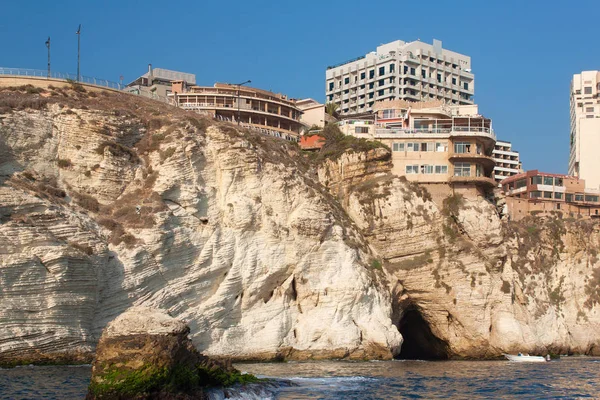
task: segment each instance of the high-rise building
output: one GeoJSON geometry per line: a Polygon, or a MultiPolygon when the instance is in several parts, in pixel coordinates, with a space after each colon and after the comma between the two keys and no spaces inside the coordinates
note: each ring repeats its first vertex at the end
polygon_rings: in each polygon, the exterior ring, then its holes
{"type": "Polygon", "coordinates": [[[399,40],[378,46],[376,51],[346,62],[328,67],[326,73],[326,100],[340,105],[338,111],[341,116],[371,112],[376,101],[389,100],[425,101],[440,100],[451,105],[474,105],[474,75],[471,71],[471,61],[470,57],[442,48],[442,42],[434,39],[432,45],[420,41],[406,42],[399,40]]]}
{"type": "Polygon", "coordinates": [[[512,144],[509,142],[497,140],[492,155],[495,161],[494,174],[494,178],[499,184],[505,178],[516,175],[522,172],[521,164],[518,151],[512,151],[512,144]]]}
{"type": "Polygon", "coordinates": [[[586,188],[595,189],[600,188],[600,159],[598,155],[600,148],[600,71],[583,71],[582,73],[573,75],[573,79],[571,83],[570,110],[571,127],[570,132],[570,144],[569,175],[576,176],[585,180],[586,188]]]}

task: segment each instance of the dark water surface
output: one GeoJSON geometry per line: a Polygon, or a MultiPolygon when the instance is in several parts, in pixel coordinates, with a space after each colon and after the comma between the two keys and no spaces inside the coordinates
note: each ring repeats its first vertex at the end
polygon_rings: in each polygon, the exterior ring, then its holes
{"type": "MultiPolygon", "coordinates": [[[[277,388],[274,395],[262,398],[283,399],[359,399],[450,398],[467,399],[488,398],[549,399],[600,398],[600,358],[571,357],[548,363],[513,363],[506,361],[456,361],[434,362],[409,361],[371,362],[325,362],[240,364],[236,365],[240,370],[266,377],[289,379],[295,386],[277,388]]],[[[12,369],[0,369],[0,399],[82,399],[85,395],[91,372],[90,366],[55,366],[51,367],[20,367],[12,369]]],[[[253,394],[240,395],[236,398],[258,398],[253,394]]]]}

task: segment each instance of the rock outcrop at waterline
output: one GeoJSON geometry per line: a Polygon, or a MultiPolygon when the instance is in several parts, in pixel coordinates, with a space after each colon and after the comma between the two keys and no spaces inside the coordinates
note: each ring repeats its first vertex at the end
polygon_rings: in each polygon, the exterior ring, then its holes
{"type": "Polygon", "coordinates": [[[433,202],[425,189],[390,175],[389,151],[380,149],[347,153],[316,168],[293,144],[247,132],[151,101],[123,94],[84,91],[76,86],[43,90],[34,88],[0,89],[0,363],[52,360],[90,361],[104,326],[132,305],[160,308],[188,322],[193,342],[202,353],[239,359],[386,358],[399,355],[403,336],[408,340],[402,347],[404,355],[439,357],[493,357],[505,351],[546,349],[592,353],[598,351],[600,269],[596,255],[599,243],[595,225],[577,221],[535,220],[512,224],[501,223],[492,206],[482,199],[451,196],[444,202],[433,202]]]}

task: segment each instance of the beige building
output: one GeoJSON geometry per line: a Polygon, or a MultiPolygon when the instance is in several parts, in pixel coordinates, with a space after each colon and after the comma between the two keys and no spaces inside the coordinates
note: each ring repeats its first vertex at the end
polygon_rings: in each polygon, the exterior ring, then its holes
{"type": "Polygon", "coordinates": [[[224,121],[239,122],[242,126],[285,139],[297,141],[303,125],[300,120],[302,112],[296,105],[296,101],[284,95],[250,87],[216,83],[214,87],[188,86],[182,81],[172,81],[172,92],[169,96],[174,104],[182,108],[209,114],[213,117],[224,121]]]}
{"type": "Polygon", "coordinates": [[[584,179],[587,187],[596,189],[600,188],[600,159],[597,154],[600,149],[600,71],[585,71],[574,75],[571,84],[570,109],[571,115],[569,174],[584,179]]]}
{"type": "Polygon", "coordinates": [[[512,144],[509,142],[497,140],[492,154],[495,162],[494,173],[494,179],[498,182],[498,186],[501,186],[499,182],[508,177],[513,176],[522,172],[521,161],[520,162],[519,152],[512,150],[512,144]]]}
{"type": "Polygon", "coordinates": [[[296,105],[302,112],[300,120],[304,126],[305,130],[307,130],[315,126],[322,128],[328,123],[334,122],[338,121],[332,116],[327,113],[325,104],[320,103],[313,99],[307,98],[308,99],[297,100],[296,105]]]}
{"type": "Polygon", "coordinates": [[[188,85],[196,85],[196,78],[194,74],[181,72],[158,68],[154,68],[149,63],[148,71],[127,85],[123,90],[127,92],[152,98],[163,101],[167,101],[168,97],[172,90],[171,82],[175,80],[184,82],[188,85]]]}
{"type": "Polygon", "coordinates": [[[377,101],[401,99],[416,101],[440,100],[452,105],[473,104],[474,86],[474,76],[471,70],[471,62],[470,57],[442,48],[442,42],[435,39],[431,45],[420,41],[406,42],[399,40],[376,47],[376,51],[346,62],[328,67],[326,71],[326,101],[338,104],[340,116],[369,112],[377,101]]]}

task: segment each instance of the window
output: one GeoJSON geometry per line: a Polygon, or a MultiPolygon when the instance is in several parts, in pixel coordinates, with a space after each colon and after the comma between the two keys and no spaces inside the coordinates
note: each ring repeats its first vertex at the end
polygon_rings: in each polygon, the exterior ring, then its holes
{"type": "Polygon", "coordinates": [[[331,82],[329,84],[329,91],[332,91],[334,88],[334,84],[335,83],[331,82]]]}
{"type": "Polygon", "coordinates": [[[598,202],[598,200],[599,196],[595,195],[585,195],[585,201],[588,202],[598,202]]]}
{"type": "Polygon", "coordinates": [[[369,89],[373,89],[374,88],[374,84],[372,81],[369,85],[369,89]]]}
{"type": "Polygon", "coordinates": [[[393,148],[392,148],[394,152],[404,151],[404,143],[393,143],[393,148]]]}
{"type": "Polygon", "coordinates": [[[423,142],[420,147],[421,151],[426,152],[428,151],[433,153],[435,144],[432,142],[423,142]]]}
{"type": "Polygon", "coordinates": [[[361,85],[360,88],[361,89],[365,89],[365,85],[361,85]]]}
{"type": "Polygon", "coordinates": [[[385,74],[385,67],[383,66],[381,67],[379,67],[379,76],[381,76],[385,74]]]}
{"type": "Polygon", "coordinates": [[[461,154],[464,153],[470,153],[470,148],[471,144],[468,142],[456,142],[454,146],[454,152],[457,153],[461,154]]]}
{"type": "Polygon", "coordinates": [[[410,68],[410,75],[413,75],[414,77],[415,73],[415,68],[410,68]]]}
{"type": "Polygon", "coordinates": [[[378,81],[378,86],[383,86],[385,85],[385,81],[386,80],[382,79],[378,81]]]}
{"type": "Polygon", "coordinates": [[[360,76],[360,79],[363,80],[364,80],[366,76],[365,72],[362,72],[360,76]]]}
{"type": "Polygon", "coordinates": [[[457,83],[456,79],[457,78],[452,78],[452,85],[456,85],[456,81],[457,83]]]}
{"type": "Polygon", "coordinates": [[[406,66],[404,66],[404,74],[407,74],[408,72],[408,67],[406,66]]]}
{"type": "Polygon", "coordinates": [[[418,172],[419,166],[417,165],[407,165],[406,168],[406,174],[417,174],[418,172]]]}
{"type": "Polygon", "coordinates": [[[419,151],[419,143],[412,143],[412,142],[407,144],[407,151],[415,151],[415,152],[419,151]]]}
{"type": "Polygon", "coordinates": [[[355,133],[369,133],[369,128],[367,127],[355,127],[355,133]]]}
{"type": "Polygon", "coordinates": [[[542,184],[547,185],[553,185],[554,180],[553,177],[543,177],[543,181],[544,183],[542,184]]]}
{"type": "Polygon", "coordinates": [[[333,99],[333,95],[329,95],[329,101],[332,101],[333,99]]]}
{"type": "Polygon", "coordinates": [[[393,63],[389,65],[389,72],[391,73],[395,72],[395,64],[393,63]]]}
{"type": "Polygon", "coordinates": [[[427,78],[426,74],[426,70],[422,69],[421,72],[422,78],[427,78]]]}
{"type": "Polygon", "coordinates": [[[394,83],[395,80],[394,77],[392,77],[389,79],[389,83],[394,83]]]}
{"type": "Polygon", "coordinates": [[[342,93],[347,94],[349,93],[349,89],[345,89],[347,90],[343,90],[345,91],[342,93]]]}
{"type": "Polygon", "coordinates": [[[354,76],[354,82],[356,83],[358,80],[358,76],[354,76]]]}
{"type": "Polygon", "coordinates": [[[471,167],[470,163],[455,163],[454,166],[454,176],[458,176],[469,177],[470,175],[470,171],[471,167]]]}
{"type": "Polygon", "coordinates": [[[436,165],[435,168],[435,173],[438,174],[447,174],[447,166],[445,165],[439,166],[441,165],[436,165]]]}
{"type": "Polygon", "coordinates": [[[437,80],[440,84],[442,81],[442,75],[438,73],[437,76],[437,80]]]}
{"type": "Polygon", "coordinates": [[[542,194],[542,192],[540,191],[531,191],[530,194],[530,198],[541,198],[542,194]]]}
{"type": "Polygon", "coordinates": [[[436,143],[435,144],[435,151],[438,152],[445,152],[446,150],[444,143],[438,142],[436,143]]]}
{"type": "Polygon", "coordinates": [[[568,202],[573,202],[573,194],[571,194],[567,193],[565,196],[565,200],[568,202]]]}
{"type": "Polygon", "coordinates": [[[395,117],[395,110],[393,109],[385,109],[387,110],[383,110],[383,117],[384,119],[393,118],[395,117]]]}
{"type": "Polygon", "coordinates": [[[381,90],[379,90],[378,93],[379,96],[383,96],[384,95],[384,91],[386,90],[383,89],[381,90]]]}
{"type": "Polygon", "coordinates": [[[584,201],[584,195],[582,194],[575,194],[575,201],[584,201]]]}
{"type": "Polygon", "coordinates": [[[348,78],[350,77],[346,77],[344,80],[344,84],[347,85],[345,84],[349,84],[350,79],[348,78]]]}
{"type": "Polygon", "coordinates": [[[375,74],[375,70],[370,70],[369,73],[369,77],[370,79],[374,78],[375,74]]]}
{"type": "Polygon", "coordinates": [[[432,165],[421,165],[421,173],[426,174],[433,174],[434,168],[434,166],[432,165]]]}
{"type": "Polygon", "coordinates": [[[594,111],[594,107],[586,107],[586,112],[592,112],[594,111]]]}
{"type": "Polygon", "coordinates": [[[372,92],[370,93],[369,94],[369,99],[372,99],[374,97],[374,93],[372,92]]]}
{"type": "MultiPolygon", "coordinates": [[[[395,93],[395,88],[391,87],[390,89],[389,87],[389,93],[395,93]]],[[[393,100],[393,97],[392,98],[393,100]]]]}
{"type": "Polygon", "coordinates": [[[552,197],[552,192],[544,191],[543,193],[543,197],[549,199],[553,198],[552,197]]]}
{"type": "Polygon", "coordinates": [[[592,87],[584,87],[584,94],[592,94],[592,87]]]}
{"type": "Polygon", "coordinates": [[[464,82],[463,85],[464,89],[467,90],[468,90],[469,86],[467,82],[464,82]]]}
{"type": "Polygon", "coordinates": [[[531,184],[533,185],[537,185],[542,184],[542,177],[540,176],[535,176],[531,177],[531,184]]]}
{"type": "Polygon", "coordinates": [[[563,194],[559,192],[555,192],[554,194],[554,198],[557,199],[561,200],[563,198],[563,194]]]}
{"type": "Polygon", "coordinates": [[[554,184],[557,186],[563,186],[563,179],[558,177],[557,176],[554,180],[554,184]]]}

